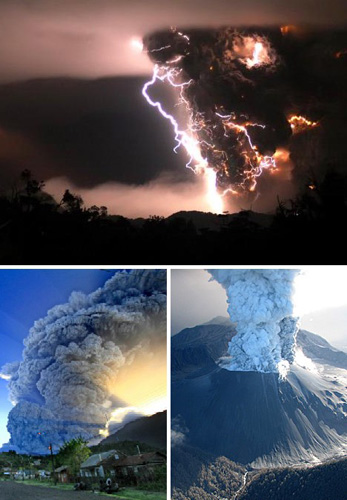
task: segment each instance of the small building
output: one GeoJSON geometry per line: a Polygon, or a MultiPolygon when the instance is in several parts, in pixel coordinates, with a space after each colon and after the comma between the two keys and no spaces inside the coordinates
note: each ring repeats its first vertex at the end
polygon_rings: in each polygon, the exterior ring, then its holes
{"type": "Polygon", "coordinates": [[[14,478],[17,480],[35,479],[35,471],[31,470],[20,470],[15,473],[14,478]]]}
{"type": "Polygon", "coordinates": [[[55,469],[55,474],[58,481],[58,482],[63,483],[69,483],[73,479],[70,474],[68,466],[64,465],[55,469]]]}
{"type": "Polygon", "coordinates": [[[120,486],[136,485],[143,482],[151,481],[155,479],[155,473],[158,467],[166,464],[167,458],[165,454],[160,452],[151,452],[133,456],[129,456],[116,460],[112,457],[111,457],[103,462],[103,467],[110,475],[114,477],[117,482],[120,486]]]}
{"type": "Polygon", "coordinates": [[[11,467],[2,467],[2,469],[0,469],[0,476],[7,479],[11,477],[13,477],[12,476],[14,472],[11,467]]]}
{"type": "Polygon", "coordinates": [[[86,461],[81,464],[80,468],[80,472],[81,478],[92,478],[94,477],[103,478],[107,475],[104,467],[104,463],[106,460],[111,458],[114,462],[115,461],[122,459],[126,457],[126,455],[116,450],[109,450],[109,451],[96,454],[90,456],[86,461]]]}
{"type": "Polygon", "coordinates": [[[51,472],[49,471],[43,470],[45,469],[39,469],[36,474],[39,479],[41,480],[45,479],[50,478],[51,474],[51,472]]]}

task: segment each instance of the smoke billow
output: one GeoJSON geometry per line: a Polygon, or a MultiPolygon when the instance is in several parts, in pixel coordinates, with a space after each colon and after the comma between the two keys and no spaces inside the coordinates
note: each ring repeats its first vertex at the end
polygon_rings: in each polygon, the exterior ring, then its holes
{"type": "Polygon", "coordinates": [[[297,318],[292,317],[293,311],[292,295],[293,291],[293,282],[299,271],[295,270],[208,270],[212,277],[222,285],[226,291],[229,305],[228,310],[231,319],[236,325],[237,334],[232,338],[229,344],[229,357],[223,360],[223,367],[231,371],[244,371],[277,372],[284,376],[293,362],[297,328],[297,318]]]}
{"type": "Polygon", "coordinates": [[[90,439],[99,435],[99,430],[104,428],[112,413],[121,403],[114,397],[118,374],[124,369],[128,369],[144,356],[150,356],[166,343],[166,273],[162,270],[135,270],[118,272],[99,289],[88,295],[73,291],[67,304],[56,306],[47,312],[47,316],[35,322],[24,342],[23,361],[3,366],[2,371],[11,377],[9,384],[10,398],[15,405],[8,417],[8,429],[11,435],[10,445],[24,452],[46,453],[50,442],[57,448],[65,441],[77,436],[90,439]]]}
{"type": "Polygon", "coordinates": [[[294,26],[239,28],[226,27],[202,30],[171,30],[153,33],[144,38],[144,44],[149,56],[156,66],[159,78],[175,87],[179,87],[179,102],[189,114],[186,130],[198,140],[202,157],[216,174],[216,183],[220,194],[230,192],[243,196],[245,200],[256,202],[257,194],[251,195],[257,186],[258,193],[280,192],[279,179],[293,195],[293,185],[297,190],[309,182],[308,177],[315,175],[315,180],[322,180],[328,169],[345,172],[344,143],[340,139],[343,120],[341,111],[345,106],[345,92],[346,74],[345,67],[347,35],[345,30],[330,31],[301,29],[294,26]],[[290,160],[284,168],[281,162],[284,150],[290,160]]]}

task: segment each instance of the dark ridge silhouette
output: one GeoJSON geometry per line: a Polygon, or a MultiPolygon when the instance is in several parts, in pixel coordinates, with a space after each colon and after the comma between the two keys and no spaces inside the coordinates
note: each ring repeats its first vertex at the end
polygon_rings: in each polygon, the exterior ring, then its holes
{"type": "Polygon", "coordinates": [[[167,218],[153,216],[147,219],[128,219],[123,216],[107,215],[107,207],[84,207],[80,196],[66,189],[59,204],[44,190],[44,182],[36,180],[29,171],[24,171],[18,187],[14,188],[10,194],[0,196],[0,264],[56,264],[137,264],[186,264],[262,264],[295,263],[306,264],[345,263],[344,229],[347,218],[347,194],[346,178],[338,174],[328,173],[323,182],[312,191],[309,187],[299,198],[287,204],[280,202],[274,215],[258,214],[251,211],[220,215],[197,212],[180,212],[167,218]],[[324,253],[316,250],[322,247],[322,242],[326,243],[324,253]]]}
{"type": "Polygon", "coordinates": [[[139,441],[155,448],[165,449],[166,447],[167,411],[164,411],[148,417],[142,417],[125,425],[124,427],[115,433],[110,435],[99,443],[99,446],[102,446],[123,441],[139,441]]]}

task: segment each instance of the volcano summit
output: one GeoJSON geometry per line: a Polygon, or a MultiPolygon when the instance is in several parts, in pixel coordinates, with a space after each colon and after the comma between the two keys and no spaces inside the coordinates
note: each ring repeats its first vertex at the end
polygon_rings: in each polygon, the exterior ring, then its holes
{"type": "MultiPolygon", "coordinates": [[[[276,373],[253,371],[231,371],[222,367],[220,360],[229,355],[228,351],[230,339],[236,335],[235,326],[228,319],[219,317],[205,324],[183,330],[172,338],[172,408],[173,498],[210,498],[211,492],[205,478],[212,476],[215,489],[220,493],[237,478],[240,490],[247,487],[245,481],[258,471],[262,474],[262,469],[269,468],[274,471],[288,467],[299,471],[346,456],[347,446],[347,424],[346,420],[347,402],[346,380],[347,354],[335,349],[322,338],[304,330],[298,330],[296,341],[296,354],[287,376],[282,378],[276,373]],[[245,469],[240,472],[241,463],[245,469]]],[[[235,495],[236,488],[228,493],[235,495]]]]}

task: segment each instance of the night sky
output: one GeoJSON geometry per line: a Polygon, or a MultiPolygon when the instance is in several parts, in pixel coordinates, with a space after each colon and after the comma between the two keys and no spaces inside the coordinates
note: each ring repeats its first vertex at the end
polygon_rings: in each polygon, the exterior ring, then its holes
{"type": "MultiPolygon", "coordinates": [[[[45,316],[48,310],[57,304],[66,302],[72,291],[78,290],[88,294],[101,286],[112,276],[113,271],[93,269],[87,270],[30,270],[0,269],[0,295],[1,299],[0,314],[0,342],[2,347],[0,351],[0,367],[6,363],[21,360],[23,348],[23,341],[27,336],[35,320],[45,316]]],[[[8,440],[6,428],[8,412],[13,408],[8,399],[7,382],[0,378],[0,444],[8,440]]]]}
{"type": "MultiPolygon", "coordinates": [[[[132,0],[11,1],[0,3],[0,180],[4,190],[10,189],[21,171],[28,167],[38,179],[46,181],[46,189],[59,201],[66,187],[81,194],[87,205],[108,205],[110,213],[121,213],[128,216],[171,213],[183,209],[207,210],[203,183],[184,167],[186,160],[184,152],[175,155],[172,151],[174,143],[170,126],[142,99],[141,88],[151,72],[152,64],[147,56],[133,50],[131,42],[159,29],[167,29],[171,26],[208,28],[220,25],[259,25],[305,23],[341,26],[346,20],[343,1],[323,2],[241,1],[217,1],[212,5],[206,1],[154,1],[144,2],[132,0]]],[[[173,104],[171,91],[159,88],[161,98],[173,104]]]]}

